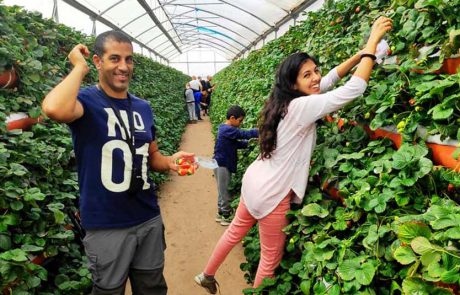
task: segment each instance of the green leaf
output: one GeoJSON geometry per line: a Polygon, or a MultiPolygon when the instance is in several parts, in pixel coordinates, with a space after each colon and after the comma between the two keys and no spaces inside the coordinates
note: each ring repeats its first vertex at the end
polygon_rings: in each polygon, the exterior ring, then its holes
{"type": "Polygon", "coordinates": [[[28,277],[26,281],[27,286],[32,289],[33,288],[35,288],[39,286],[41,282],[40,278],[32,275],[28,277]]]}
{"type": "Polygon", "coordinates": [[[40,75],[37,73],[32,73],[28,75],[28,77],[32,82],[37,83],[40,81],[40,75]]]}
{"type": "Polygon", "coordinates": [[[410,264],[416,260],[416,257],[414,253],[410,247],[404,246],[399,246],[395,251],[393,255],[396,260],[400,263],[404,265],[406,265],[410,264]]]}
{"type": "Polygon", "coordinates": [[[34,200],[37,201],[41,201],[45,199],[46,195],[40,192],[41,191],[37,188],[33,188],[29,190],[28,190],[24,196],[24,200],[26,201],[30,201],[34,200]]]}
{"type": "Polygon", "coordinates": [[[300,284],[300,289],[302,292],[302,294],[306,295],[310,295],[311,293],[310,294],[311,284],[311,280],[303,280],[300,284]]]}
{"type": "Polygon", "coordinates": [[[420,279],[414,278],[407,278],[403,280],[402,286],[404,294],[421,295],[432,295],[428,292],[430,292],[430,288],[420,279]]]}
{"type": "Polygon", "coordinates": [[[394,153],[392,157],[393,159],[393,168],[400,170],[404,169],[407,165],[409,165],[412,160],[412,156],[410,153],[406,152],[405,152],[401,149],[394,153]]]}
{"type": "Polygon", "coordinates": [[[411,187],[416,183],[416,179],[412,178],[403,178],[405,179],[401,179],[401,184],[407,187],[411,187]]]}
{"type": "Polygon", "coordinates": [[[301,211],[302,215],[310,217],[313,216],[317,216],[321,218],[323,218],[329,215],[329,212],[321,207],[319,204],[313,203],[311,204],[309,204],[303,207],[301,211]]]}
{"type": "Polygon", "coordinates": [[[441,274],[441,281],[451,284],[458,284],[459,280],[460,282],[459,266],[456,266],[455,268],[441,274]]]}
{"type": "Polygon", "coordinates": [[[332,288],[331,286],[328,291],[328,295],[340,295],[341,293],[341,289],[340,285],[336,284],[334,284],[333,286],[332,284],[332,288]]]}
{"type": "Polygon", "coordinates": [[[11,163],[10,166],[10,173],[11,173],[17,176],[21,176],[25,175],[28,171],[23,165],[16,163],[11,163]]]}
{"type": "Polygon", "coordinates": [[[22,202],[17,200],[10,203],[11,210],[12,208],[15,211],[19,211],[23,209],[23,207],[24,207],[22,202]]]}
{"type": "Polygon", "coordinates": [[[445,233],[445,235],[451,239],[458,240],[460,239],[460,227],[456,227],[448,229],[445,233]]]}
{"type": "Polygon", "coordinates": [[[9,235],[5,234],[0,234],[0,249],[5,250],[10,250],[12,245],[11,239],[9,235]]]}
{"type": "Polygon", "coordinates": [[[407,222],[398,226],[397,231],[398,238],[403,242],[408,243],[410,243],[414,238],[418,237],[422,237],[431,238],[431,231],[427,225],[423,223],[419,222],[407,222]]]}
{"type": "Polygon", "coordinates": [[[434,263],[427,264],[427,269],[428,275],[432,277],[433,278],[439,278],[445,271],[445,269],[441,267],[439,263],[434,262],[434,263]]]}
{"type": "Polygon", "coordinates": [[[358,260],[354,259],[349,259],[342,262],[337,269],[337,271],[339,275],[343,280],[348,281],[355,279],[356,271],[360,268],[360,264],[358,260]]]}
{"type": "Polygon", "coordinates": [[[375,274],[375,268],[370,262],[366,262],[361,265],[359,269],[356,270],[355,277],[358,282],[362,285],[369,285],[372,281],[375,274]]]}
{"type": "Polygon", "coordinates": [[[441,259],[441,255],[438,253],[433,252],[429,252],[424,254],[423,254],[420,259],[422,263],[422,265],[427,266],[433,263],[433,262],[436,263],[441,259]]]}
{"type": "Polygon", "coordinates": [[[415,175],[419,178],[421,178],[431,172],[433,165],[432,161],[426,158],[422,158],[419,160],[418,167],[419,167],[418,171],[416,171],[415,175]]]}
{"type": "Polygon", "coordinates": [[[21,246],[21,249],[26,252],[30,252],[43,251],[43,247],[27,244],[21,246]]]}
{"type": "Polygon", "coordinates": [[[363,158],[365,154],[360,152],[356,152],[356,153],[347,154],[343,154],[338,156],[338,160],[345,159],[361,159],[363,158]]]}
{"type": "Polygon", "coordinates": [[[344,162],[346,163],[342,163],[339,167],[339,171],[346,173],[350,172],[353,168],[353,164],[348,162],[344,162]]]}
{"type": "Polygon", "coordinates": [[[445,218],[436,220],[430,222],[430,224],[433,228],[435,230],[445,229],[446,228],[459,225],[458,224],[458,221],[450,219],[445,218]]]}
{"type": "MultiPolygon", "coordinates": [[[[457,160],[459,160],[460,152],[460,148],[458,147],[457,147],[452,154],[452,158],[453,158],[457,160]]],[[[459,130],[457,136],[457,140],[460,140],[460,128],[457,130],[459,130]]]]}
{"type": "Polygon", "coordinates": [[[42,70],[42,65],[40,61],[36,60],[32,60],[28,65],[29,67],[34,69],[38,71],[42,70]]]}
{"type": "Polygon", "coordinates": [[[411,246],[414,251],[415,252],[422,255],[428,253],[432,253],[436,251],[437,251],[435,247],[435,246],[432,245],[427,238],[423,237],[417,237],[411,241],[411,246]]]}
{"type": "Polygon", "coordinates": [[[13,249],[0,254],[0,259],[12,261],[21,262],[26,261],[28,260],[26,252],[20,249],[13,249]]]}
{"type": "Polygon", "coordinates": [[[442,104],[438,104],[433,108],[428,111],[428,113],[432,113],[432,116],[434,120],[439,120],[448,119],[452,115],[454,111],[453,108],[444,108],[446,107],[442,104]]]}

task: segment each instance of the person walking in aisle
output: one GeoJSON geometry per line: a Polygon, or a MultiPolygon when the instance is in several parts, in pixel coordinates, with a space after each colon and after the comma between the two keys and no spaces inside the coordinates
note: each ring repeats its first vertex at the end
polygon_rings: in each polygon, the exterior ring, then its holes
{"type": "Polygon", "coordinates": [[[176,170],[175,160],[181,157],[194,157],[191,153],[179,152],[167,157],[161,153],[156,142],[154,116],[148,102],[127,92],[133,71],[133,47],[129,37],[120,31],[107,31],[96,37],[92,59],[98,71],[98,84],[80,89],[81,82],[89,70],[85,57],[89,57],[89,50],[85,45],[79,44],[72,49],[68,56],[73,68],[67,77],[48,93],[42,104],[42,109],[47,116],[55,121],[67,123],[71,130],[77,165],[80,194],[80,210],[82,225],[86,232],[83,242],[93,280],[92,294],[124,294],[126,281],[129,275],[133,294],[167,295],[167,286],[163,274],[165,242],[164,237],[164,229],[153,181],[149,176],[150,170],[159,171],[176,170]]]}
{"type": "Polygon", "coordinates": [[[214,159],[218,162],[218,167],[213,171],[217,182],[218,194],[218,211],[216,215],[216,221],[225,226],[230,224],[231,220],[231,209],[230,205],[231,199],[229,188],[232,173],[236,173],[237,167],[237,150],[247,148],[249,139],[253,138],[257,138],[259,134],[256,128],[248,130],[241,130],[240,126],[244,120],[245,114],[244,110],[239,105],[233,105],[227,111],[225,123],[219,126],[214,151],[214,159]]]}
{"type": "Polygon", "coordinates": [[[365,48],[332,70],[322,78],[316,61],[306,53],[295,53],[285,59],[278,68],[273,89],[262,111],[259,132],[260,155],[248,168],[243,177],[240,202],[233,220],[218,242],[204,270],[194,278],[196,283],[212,294],[216,294],[217,290],[216,272],[230,251],[246,234],[253,225],[258,221],[261,247],[260,259],[253,287],[258,287],[264,278],[273,277],[276,268],[282,259],[286,236],[282,230],[288,223],[286,213],[290,208],[291,202],[300,204],[303,199],[307,183],[310,161],[316,138],[316,121],[331,112],[336,111],[364,93],[373,68],[377,44],[392,27],[392,19],[381,17],[374,22],[365,48]],[[330,89],[356,65],[358,65],[351,79],[342,86],[332,90],[330,89]]]}
{"type": "Polygon", "coordinates": [[[192,80],[190,81],[189,82],[190,87],[193,92],[195,101],[195,109],[197,120],[202,120],[201,115],[201,101],[202,95],[201,90],[202,92],[202,86],[200,82],[197,78],[196,76],[192,76],[192,80]]]}
{"type": "Polygon", "coordinates": [[[208,115],[211,103],[211,98],[214,85],[213,87],[211,84],[212,77],[208,75],[207,78],[208,79],[204,81],[203,88],[203,92],[206,92],[207,96],[206,97],[206,105],[204,109],[203,107],[204,114],[202,115],[208,115]]]}
{"type": "Polygon", "coordinates": [[[195,108],[195,98],[193,92],[193,91],[190,87],[190,83],[187,83],[185,88],[184,95],[186,103],[188,113],[190,122],[193,123],[197,123],[197,118],[195,108]]]}

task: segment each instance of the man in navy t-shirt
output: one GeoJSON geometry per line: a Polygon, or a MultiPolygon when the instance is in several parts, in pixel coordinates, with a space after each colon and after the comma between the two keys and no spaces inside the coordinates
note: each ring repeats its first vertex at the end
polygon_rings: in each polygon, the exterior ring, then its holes
{"type": "Polygon", "coordinates": [[[179,152],[171,156],[165,156],[160,153],[155,138],[154,115],[148,102],[127,92],[133,71],[133,46],[128,36],[118,31],[109,31],[101,34],[96,38],[93,59],[99,75],[99,84],[79,90],[81,83],[89,69],[84,56],[89,57],[89,49],[81,44],[74,47],[68,56],[73,68],[69,75],[50,92],[43,101],[42,107],[45,114],[53,120],[66,123],[70,126],[77,163],[80,192],[80,210],[82,226],[87,231],[83,242],[93,280],[93,294],[124,294],[126,280],[129,276],[134,294],[166,294],[167,288],[163,275],[164,257],[164,230],[153,182],[149,177],[149,171],[161,171],[176,170],[175,160],[182,157],[193,157],[191,153],[179,152]]]}

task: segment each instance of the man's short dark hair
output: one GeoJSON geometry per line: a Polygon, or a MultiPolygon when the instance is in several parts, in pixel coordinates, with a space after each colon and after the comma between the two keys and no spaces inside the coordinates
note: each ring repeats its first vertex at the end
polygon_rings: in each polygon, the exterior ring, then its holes
{"type": "Polygon", "coordinates": [[[121,31],[114,30],[110,30],[103,33],[99,34],[96,38],[94,46],[94,53],[100,57],[102,57],[104,53],[105,49],[104,47],[106,42],[109,40],[113,40],[120,43],[128,43],[132,45],[131,39],[128,35],[121,31]]]}
{"type": "Polygon", "coordinates": [[[236,119],[240,118],[241,117],[245,117],[245,111],[238,105],[232,105],[227,111],[226,117],[228,120],[232,116],[236,119]]]}

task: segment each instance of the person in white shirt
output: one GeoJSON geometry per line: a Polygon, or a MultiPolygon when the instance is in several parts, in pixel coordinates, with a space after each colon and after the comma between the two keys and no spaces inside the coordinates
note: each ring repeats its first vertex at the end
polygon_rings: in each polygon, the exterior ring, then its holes
{"type": "Polygon", "coordinates": [[[392,29],[392,20],[381,16],[373,25],[365,48],[332,70],[323,79],[315,60],[306,53],[295,53],[285,59],[278,68],[275,84],[261,114],[260,132],[259,139],[261,154],[248,168],[243,177],[240,201],[234,219],[217,244],[203,272],[195,277],[195,282],[214,295],[217,291],[217,283],[214,277],[217,270],[233,247],[242,239],[253,225],[258,221],[261,247],[260,260],[253,287],[259,286],[264,278],[271,277],[282,259],[286,236],[282,229],[289,224],[285,214],[290,208],[290,203],[301,203],[306,189],[311,156],[316,140],[316,121],[331,112],[336,111],[364,93],[374,64],[377,45],[385,33],[392,29]],[[342,86],[332,90],[330,89],[356,65],[358,65],[351,79],[342,86]]]}
{"type": "Polygon", "coordinates": [[[189,82],[190,86],[190,87],[193,91],[194,93],[196,92],[200,92],[202,90],[202,86],[199,80],[198,81],[196,76],[192,76],[192,80],[189,82]]]}

